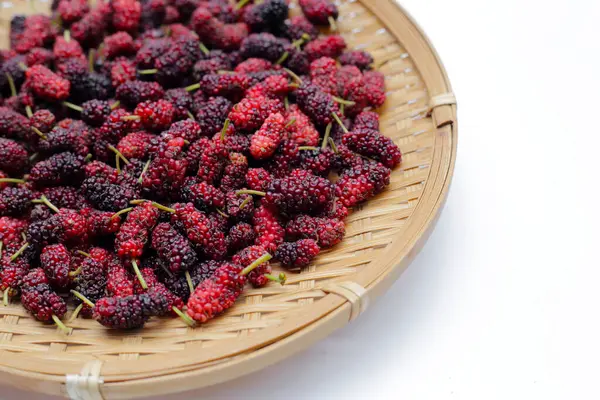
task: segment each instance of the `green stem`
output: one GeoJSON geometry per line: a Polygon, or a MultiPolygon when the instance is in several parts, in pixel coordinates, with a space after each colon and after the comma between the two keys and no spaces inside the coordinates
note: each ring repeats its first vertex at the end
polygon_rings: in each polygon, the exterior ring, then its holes
{"type": "Polygon", "coordinates": [[[326,128],[324,137],[322,142],[321,149],[325,149],[327,147],[328,143],[328,139],[329,139],[332,128],[332,123],[329,123],[326,128]]]}
{"type": "Polygon", "coordinates": [[[110,109],[113,110],[119,107],[120,105],[120,100],[117,100],[117,101],[110,105],[110,109]]]}
{"type": "Polygon", "coordinates": [[[33,112],[31,108],[32,107],[28,105],[24,107],[26,108],[25,109],[27,117],[30,118],[33,116],[33,112]]]}
{"type": "Polygon", "coordinates": [[[191,295],[194,291],[194,287],[192,279],[190,274],[189,271],[185,271],[185,276],[191,295]]]}
{"type": "Polygon", "coordinates": [[[7,71],[5,74],[5,75],[8,81],[8,82],[10,89],[11,95],[12,97],[17,96],[16,86],[12,77],[7,71]]]}
{"type": "Polygon", "coordinates": [[[250,0],[241,0],[241,1],[237,3],[235,8],[239,10],[240,9],[250,2],[250,0]]]}
{"type": "Polygon", "coordinates": [[[210,54],[210,50],[201,42],[200,41],[199,46],[200,50],[206,55],[208,55],[210,54]]]}
{"type": "Polygon", "coordinates": [[[129,116],[125,116],[121,117],[121,120],[124,121],[139,121],[141,119],[140,116],[136,115],[127,115],[129,116]]]}
{"type": "Polygon", "coordinates": [[[344,99],[336,96],[332,96],[333,100],[340,104],[351,106],[357,104],[353,101],[346,100],[344,99]]]}
{"type": "Polygon", "coordinates": [[[286,110],[289,109],[289,100],[288,96],[285,96],[284,99],[284,105],[286,110]]]}
{"type": "Polygon", "coordinates": [[[200,83],[197,83],[190,85],[184,88],[187,92],[191,92],[196,90],[200,88],[201,87],[200,83]]]}
{"type": "Polygon", "coordinates": [[[265,274],[264,276],[268,279],[272,281],[280,283],[282,285],[284,285],[287,279],[286,275],[283,272],[278,275],[280,276],[276,276],[269,274],[265,274]]]}
{"type": "Polygon", "coordinates": [[[63,36],[66,42],[70,42],[71,38],[70,32],[69,30],[65,30],[63,33],[63,36]]]}
{"type": "Polygon", "coordinates": [[[10,257],[10,260],[11,262],[15,260],[29,247],[29,243],[26,242],[19,250],[10,257]]]}
{"type": "Polygon", "coordinates": [[[145,164],[141,173],[137,181],[138,181],[139,184],[142,184],[144,175],[147,171],[150,164],[150,160],[148,160],[145,164]]]}
{"type": "Polygon", "coordinates": [[[96,305],[94,303],[79,292],[75,290],[71,290],[70,292],[84,303],[90,307],[92,308],[96,305]]]}
{"type": "Polygon", "coordinates": [[[147,290],[148,288],[147,284],[141,273],[137,264],[136,260],[131,260],[132,266],[137,277],[141,285],[144,290],[147,290]]]}
{"type": "Polygon", "coordinates": [[[75,320],[85,304],[82,303],[78,305],[73,312],[67,322],[69,324],[75,320]]]}
{"type": "Polygon", "coordinates": [[[81,272],[82,271],[82,267],[81,266],[76,269],[77,270],[71,271],[68,274],[69,277],[74,277],[78,276],[81,272]]]}
{"type": "Polygon", "coordinates": [[[220,134],[220,140],[223,141],[224,141],[226,134],[227,131],[230,125],[230,120],[228,119],[226,119],[224,123],[223,127],[220,134]]]}
{"type": "Polygon", "coordinates": [[[149,201],[150,200],[142,199],[135,199],[137,200],[132,200],[131,199],[130,204],[135,205],[139,205],[149,201]]]}
{"type": "Polygon", "coordinates": [[[240,275],[244,276],[251,272],[253,270],[260,265],[268,261],[272,258],[272,254],[266,253],[254,261],[240,272],[240,275]]]}
{"type": "Polygon", "coordinates": [[[295,124],[296,122],[296,118],[292,118],[285,126],[285,128],[287,128],[295,124]]]}
{"type": "Polygon", "coordinates": [[[158,71],[158,69],[147,69],[143,70],[137,70],[138,74],[143,75],[147,75],[156,74],[158,71]]]}
{"type": "Polygon", "coordinates": [[[21,179],[13,178],[0,178],[0,183],[16,183],[21,184],[25,183],[25,180],[21,179]]]}
{"type": "Polygon", "coordinates": [[[331,31],[337,31],[338,29],[337,24],[335,20],[332,16],[329,16],[328,19],[328,23],[329,21],[331,31]]]}
{"type": "Polygon", "coordinates": [[[240,190],[236,191],[237,196],[238,195],[245,194],[255,195],[263,197],[266,196],[266,192],[254,190],[244,189],[245,190],[240,190]]]}
{"type": "Polygon", "coordinates": [[[41,139],[46,140],[47,138],[45,134],[43,133],[37,128],[33,126],[31,126],[32,131],[38,135],[41,139]]]}
{"type": "Polygon", "coordinates": [[[276,61],[276,65],[280,65],[284,63],[287,59],[289,56],[289,52],[285,51],[280,58],[276,61]]]}
{"type": "Polygon", "coordinates": [[[39,153],[35,152],[37,153],[33,153],[29,158],[30,163],[32,163],[36,161],[39,156],[39,153]]]}
{"type": "Polygon", "coordinates": [[[193,114],[188,110],[186,110],[186,115],[187,113],[188,118],[194,121],[195,121],[195,118],[193,114]]]}
{"type": "Polygon", "coordinates": [[[346,133],[350,132],[348,130],[339,117],[335,112],[332,112],[332,115],[335,120],[340,126],[345,133],[346,133]]]}
{"type": "Polygon", "coordinates": [[[343,116],[345,115],[345,106],[344,104],[340,104],[339,107],[340,114],[343,116]]]}
{"type": "Polygon", "coordinates": [[[71,109],[82,113],[83,109],[82,107],[72,103],[71,102],[63,101],[62,104],[67,107],[71,109]]]}
{"type": "Polygon", "coordinates": [[[217,209],[216,208],[217,213],[218,213],[222,216],[226,218],[229,218],[229,215],[222,211],[223,210],[217,209]]]}
{"type": "Polygon", "coordinates": [[[52,314],[52,318],[55,323],[63,332],[67,333],[67,334],[71,332],[71,329],[66,326],[56,315],[52,314]]]}
{"type": "Polygon", "coordinates": [[[151,202],[152,206],[160,210],[171,213],[176,213],[176,210],[172,208],[167,207],[156,202],[151,202]]]}
{"type": "Polygon", "coordinates": [[[331,147],[335,154],[338,154],[339,152],[337,146],[334,141],[330,136],[328,139],[330,147],[331,147]]]}
{"type": "Polygon", "coordinates": [[[49,201],[45,195],[42,195],[40,199],[42,202],[44,204],[57,214],[59,211],[59,209],[49,201]]]}
{"type": "Polygon", "coordinates": [[[120,175],[122,172],[120,165],[120,158],[116,153],[115,155],[115,161],[117,173],[120,175]]]}
{"type": "Polygon", "coordinates": [[[314,146],[301,146],[297,149],[303,151],[301,150],[312,151],[319,150],[319,148],[314,146]]]}
{"type": "MultiPolygon", "coordinates": [[[[108,148],[112,151],[119,157],[128,165],[130,164],[129,160],[117,149],[113,146],[112,145],[108,145],[108,148]]],[[[127,117],[122,117],[125,118],[127,117]]]]}
{"type": "Polygon", "coordinates": [[[91,161],[93,157],[94,156],[90,153],[89,153],[85,156],[84,161],[85,163],[86,161],[86,163],[91,161]]]}
{"type": "Polygon", "coordinates": [[[287,72],[291,77],[299,83],[302,84],[303,82],[301,78],[296,74],[294,72],[287,68],[283,68],[283,70],[287,72]]]}
{"type": "Polygon", "coordinates": [[[186,314],[181,311],[177,307],[173,306],[172,311],[176,313],[183,321],[187,325],[193,328],[197,325],[196,324],[194,320],[186,314]]]}
{"type": "Polygon", "coordinates": [[[252,199],[252,196],[248,196],[250,197],[245,198],[241,204],[240,203],[239,209],[243,209],[252,199]]]}
{"type": "Polygon", "coordinates": [[[79,254],[89,258],[91,258],[91,254],[88,253],[80,250],[75,251],[79,254]]]}

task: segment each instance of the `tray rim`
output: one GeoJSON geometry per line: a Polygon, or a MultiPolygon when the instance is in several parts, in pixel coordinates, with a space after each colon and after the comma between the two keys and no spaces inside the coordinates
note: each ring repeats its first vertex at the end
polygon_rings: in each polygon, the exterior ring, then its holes
{"type": "MultiPolygon", "coordinates": [[[[121,375],[120,371],[103,371],[105,382],[101,392],[108,398],[134,398],[148,394],[159,395],[174,393],[173,386],[165,383],[177,381],[177,391],[184,391],[220,383],[258,370],[282,360],[302,350],[347,324],[350,318],[351,306],[344,298],[334,294],[329,294],[309,307],[303,307],[301,315],[287,319],[281,326],[231,342],[237,343],[227,355],[221,354],[217,357],[204,354],[186,368],[172,368],[163,374],[152,376],[139,372],[121,375]]],[[[368,288],[369,298],[375,299],[385,292],[407,267],[423,246],[433,230],[445,203],[453,174],[457,147],[456,105],[444,105],[433,110],[432,116],[438,129],[435,139],[435,149],[430,171],[422,198],[417,206],[409,223],[398,241],[403,245],[390,246],[380,257],[386,260],[383,266],[366,268],[353,275],[353,280],[368,288]]],[[[420,74],[431,97],[452,92],[451,85],[439,56],[423,31],[402,6],[393,0],[360,0],[361,4],[377,17],[391,34],[399,41],[410,56],[420,74]]],[[[44,373],[30,371],[37,366],[15,353],[0,350],[0,383],[49,394],[64,395],[65,372],[77,374],[82,363],[63,360],[48,363],[50,372],[44,373]]],[[[127,370],[128,360],[119,360],[120,370],[127,370]]]]}

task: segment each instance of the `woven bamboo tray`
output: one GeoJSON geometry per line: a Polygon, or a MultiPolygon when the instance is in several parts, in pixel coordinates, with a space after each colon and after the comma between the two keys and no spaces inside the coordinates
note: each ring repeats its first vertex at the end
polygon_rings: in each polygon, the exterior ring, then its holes
{"type": "MultiPolygon", "coordinates": [[[[387,190],[351,214],[347,221],[347,236],[341,244],[321,254],[314,263],[297,274],[290,274],[286,286],[271,285],[261,289],[248,290],[235,306],[222,316],[196,329],[187,328],[180,320],[171,318],[151,320],[144,329],[128,332],[112,332],[93,321],[78,318],[71,325],[74,331],[67,337],[54,326],[37,323],[18,303],[0,309],[0,383],[47,394],[89,399],[113,398],[122,399],[164,394],[212,385],[252,372],[279,361],[309,346],[355,318],[396,280],[422,247],[433,228],[446,198],[455,162],[457,133],[455,100],[445,71],[433,48],[415,22],[392,0],[338,0],[340,11],[339,28],[350,47],[364,49],[372,53],[379,68],[386,76],[388,99],[381,111],[381,130],[401,147],[404,157],[403,164],[392,173],[391,184],[387,190]]],[[[0,3],[0,46],[6,47],[10,17],[16,13],[27,14],[32,12],[30,3],[23,0],[0,3]]],[[[35,2],[36,12],[48,12],[48,2],[35,2]]]]}

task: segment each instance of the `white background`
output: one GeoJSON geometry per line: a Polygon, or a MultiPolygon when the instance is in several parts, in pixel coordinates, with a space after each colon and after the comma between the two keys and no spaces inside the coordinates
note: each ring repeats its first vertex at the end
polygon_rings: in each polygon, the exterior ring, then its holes
{"type": "MultiPolygon", "coordinates": [[[[597,186],[600,181],[600,2],[596,0],[405,0],[401,1],[428,34],[444,61],[459,102],[459,143],[455,177],[443,215],[427,245],[406,272],[378,302],[358,320],[308,350],[277,365],[241,379],[198,392],[182,394],[172,399],[292,399],[366,398],[399,399],[600,399],[600,308],[599,215],[597,186]]],[[[11,398],[23,394],[2,388],[0,398],[11,398]]]]}

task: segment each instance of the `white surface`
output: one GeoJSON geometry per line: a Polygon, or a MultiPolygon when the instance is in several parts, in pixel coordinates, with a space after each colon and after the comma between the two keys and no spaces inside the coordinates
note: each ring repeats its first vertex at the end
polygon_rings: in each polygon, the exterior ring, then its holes
{"type": "MultiPolygon", "coordinates": [[[[595,381],[598,377],[599,344],[600,264],[593,251],[599,247],[597,196],[587,187],[598,184],[599,134],[598,123],[600,84],[600,2],[593,0],[552,1],[526,0],[403,0],[404,5],[428,33],[445,63],[459,101],[459,151],[454,181],[445,210],[432,237],[417,259],[387,294],[354,323],[301,354],[268,369],[230,383],[199,392],[171,397],[175,399],[286,399],[365,398],[400,399],[599,399],[600,388],[595,381]]],[[[3,388],[0,397],[14,398],[17,392],[3,388]]]]}

